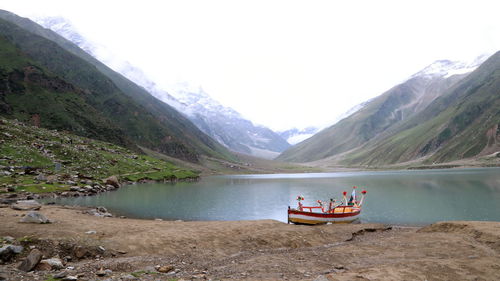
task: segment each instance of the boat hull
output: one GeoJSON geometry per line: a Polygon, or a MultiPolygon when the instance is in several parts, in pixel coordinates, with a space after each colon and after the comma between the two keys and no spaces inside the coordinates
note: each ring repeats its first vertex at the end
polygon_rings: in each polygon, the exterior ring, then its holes
{"type": "Polygon", "coordinates": [[[351,223],[359,219],[361,211],[360,209],[354,210],[350,212],[334,213],[319,213],[303,211],[288,209],[288,223],[313,225],[317,224],[338,223],[351,223]]]}

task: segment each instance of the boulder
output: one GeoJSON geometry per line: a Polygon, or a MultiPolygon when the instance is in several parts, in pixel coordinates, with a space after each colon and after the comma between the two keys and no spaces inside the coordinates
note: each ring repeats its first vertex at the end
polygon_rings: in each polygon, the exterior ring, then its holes
{"type": "Polygon", "coordinates": [[[38,212],[32,211],[31,211],[20,220],[20,222],[25,223],[37,223],[41,224],[46,223],[50,223],[50,220],[42,214],[38,212]]]}
{"type": "Polygon", "coordinates": [[[18,266],[18,269],[23,271],[28,272],[34,269],[37,264],[41,261],[43,255],[42,254],[38,249],[33,249],[23,262],[18,266]]]}
{"type": "Polygon", "coordinates": [[[20,200],[13,204],[12,203],[11,208],[15,210],[20,210],[24,211],[29,210],[40,210],[42,205],[36,201],[34,200],[20,200]]]}
{"type": "Polygon", "coordinates": [[[120,188],[121,186],[117,177],[115,176],[111,176],[109,177],[104,180],[105,184],[107,184],[111,185],[116,188],[120,188]]]}

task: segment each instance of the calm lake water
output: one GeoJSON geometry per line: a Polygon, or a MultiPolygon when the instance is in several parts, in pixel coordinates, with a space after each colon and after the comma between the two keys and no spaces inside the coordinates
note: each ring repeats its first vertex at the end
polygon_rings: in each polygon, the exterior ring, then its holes
{"type": "Polygon", "coordinates": [[[96,206],[104,206],[115,214],[138,218],[160,218],[168,220],[238,220],[275,219],[283,222],[287,222],[287,206],[296,206],[297,194],[305,197],[305,205],[316,205],[316,200],[328,201],[330,197],[340,199],[342,191],[351,192],[353,185],[358,186],[358,192],[365,188],[368,192],[361,216],[361,222],[371,222],[412,225],[418,225],[447,220],[485,220],[500,221],[500,168],[486,168],[484,169],[461,169],[414,171],[359,172],[296,174],[248,175],[220,176],[208,177],[194,183],[158,184],[147,184],[127,186],[115,191],[101,194],[92,197],[62,198],[57,200],[58,204],[96,206]]]}

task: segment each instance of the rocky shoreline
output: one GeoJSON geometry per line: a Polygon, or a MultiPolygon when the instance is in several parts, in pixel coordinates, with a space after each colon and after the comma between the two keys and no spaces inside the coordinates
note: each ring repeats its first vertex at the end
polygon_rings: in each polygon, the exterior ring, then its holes
{"type": "Polygon", "coordinates": [[[4,184],[0,185],[0,206],[12,204],[19,200],[30,200],[48,198],[92,196],[101,193],[115,190],[125,185],[147,183],[189,181],[197,181],[200,177],[195,177],[180,179],[173,177],[160,180],[140,179],[137,181],[121,180],[116,176],[111,176],[101,180],[78,173],[73,175],[65,174],[46,174],[36,169],[28,167],[0,166],[0,175],[13,177],[18,176],[32,175],[35,184],[43,184],[55,186],[66,187],[65,190],[56,190],[48,192],[39,192],[17,191],[15,184],[4,184]]]}

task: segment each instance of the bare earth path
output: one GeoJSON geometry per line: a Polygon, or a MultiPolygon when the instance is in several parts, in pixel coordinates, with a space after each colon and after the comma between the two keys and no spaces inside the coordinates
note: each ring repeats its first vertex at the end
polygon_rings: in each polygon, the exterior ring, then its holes
{"type": "MultiPolygon", "coordinates": [[[[11,236],[25,241],[27,247],[33,246],[41,250],[47,258],[57,255],[71,257],[66,266],[75,267],[68,272],[79,276],[79,280],[132,280],[131,272],[141,280],[176,280],[180,279],[245,280],[500,280],[500,222],[444,222],[421,228],[394,227],[372,224],[307,226],[289,225],[275,221],[190,222],[143,220],[97,217],[83,213],[84,209],[66,208],[58,206],[43,206],[40,211],[54,222],[50,224],[23,224],[18,221],[25,212],[0,207],[0,237],[11,236]],[[159,265],[169,267],[168,273],[160,273],[154,268],[159,265]],[[111,269],[101,278],[95,274],[101,269],[111,269]]],[[[14,269],[24,257],[25,253],[15,262],[0,266],[0,273],[12,280],[41,280],[60,271],[47,272],[39,271],[25,273],[14,269]]]]}

